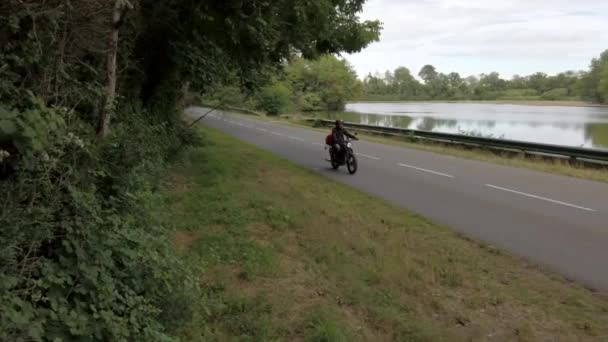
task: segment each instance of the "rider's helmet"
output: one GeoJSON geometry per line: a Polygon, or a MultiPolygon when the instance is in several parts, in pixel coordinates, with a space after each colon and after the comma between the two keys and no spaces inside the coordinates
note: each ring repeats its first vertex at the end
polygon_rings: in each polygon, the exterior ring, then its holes
{"type": "Polygon", "coordinates": [[[343,121],[339,119],[335,121],[335,126],[338,127],[338,128],[343,126],[343,121]]]}

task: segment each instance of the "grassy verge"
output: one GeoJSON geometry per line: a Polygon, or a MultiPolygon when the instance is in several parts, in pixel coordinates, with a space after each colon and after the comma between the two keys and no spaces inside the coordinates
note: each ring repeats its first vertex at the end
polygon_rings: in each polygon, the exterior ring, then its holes
{"type": "Polygon", "coordinates": [[[338,184],[213,130],[204,128],[205,147],[190,151],[188,161],[174,169],[167,185],[167,200],[157,211],[165,223],[175,228],[174,241],[184,258],[203,269],[198,275],[204,294],[192,323],[180,332],[185,340],[223,341],[238,340],[267,341],[381,341],[550,340],[595,340],[608,338],[608,301],[550,274],[545,273],[497,250],[460,237],[449,230],[343,185],[338,184]]]}
{"type": "MultiPolygon", "coordinates": [[[[572,163],[567,160],[553,159],[521,154],[454,144],[446,144],[428,140],[403,137],[387,136],[361,132],[360,136],[363,140],[420,150],[463,158],[482,161],[512,167],[523,168],[560,175],[603,182],[608,182],[608,166],[603,167],[572,163]]],[[[254,118],[259,120],[279,122],[288,125],[304,127],[322,132],[328,132],[328,128],[313,127],[311,123],[303,120],[299,114],[281,117],[244,116],[248,118],[254,118]]]]}

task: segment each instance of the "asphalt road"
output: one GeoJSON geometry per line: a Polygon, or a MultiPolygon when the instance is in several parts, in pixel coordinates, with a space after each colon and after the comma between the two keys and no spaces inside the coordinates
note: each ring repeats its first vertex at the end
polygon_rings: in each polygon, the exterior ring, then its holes
{"type": "MultiPolygon", "coordinates": [[[[577,179],[421,151],[363,141],[353,142],[354,150],[358,155],[359,171],[352,176],[343,168],[335,172],[325,160],[328,156],[323,146],[325,134],[313,130],[257,120],[222,112],[214,112],[203,119],[203,123],[289,160],[301,166],[314,170],[327,177],[349,185],[410,210],[472,238],[494,245],[597,291],[608,292],[608,184],[577,179]]],[[[196,118],[207,111],[201,108],[189,109],[189,114],[196,118]]]]}

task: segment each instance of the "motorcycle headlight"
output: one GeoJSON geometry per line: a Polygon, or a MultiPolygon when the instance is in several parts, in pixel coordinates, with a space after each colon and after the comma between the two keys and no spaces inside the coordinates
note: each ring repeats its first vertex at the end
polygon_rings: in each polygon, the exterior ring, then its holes
{"type": "Polygon", "coordinates": [[[353,145],[349,142],[347,145],[348,148],[351,148],[352,146],[353,145]]]}

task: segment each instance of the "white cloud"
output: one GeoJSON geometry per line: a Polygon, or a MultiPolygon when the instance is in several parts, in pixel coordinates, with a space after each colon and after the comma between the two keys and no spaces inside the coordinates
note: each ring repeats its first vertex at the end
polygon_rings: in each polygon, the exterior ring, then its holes
{"type": "Polygon", "coordinates": [[[384,0],[369,0],[362,15],[363,19],[379,19],[385,24],[381,42],[373,44],[361,53],[345,57],[355,66],[360,75],[394,69],[402,65],[411,69],[415,75],[424,64],[433,64],[442,72],[457,71],[464,75],[496,71],[506,76],[542,71],[551,74],[567,70],[586,69],[590,61],[608,47],[608,1],[603,0],[384,0]]]}

